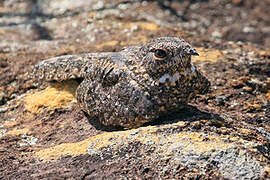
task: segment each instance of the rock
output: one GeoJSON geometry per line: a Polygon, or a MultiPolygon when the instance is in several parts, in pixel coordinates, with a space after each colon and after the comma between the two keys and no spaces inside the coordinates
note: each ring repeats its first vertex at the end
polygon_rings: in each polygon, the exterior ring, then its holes
{"type": "Polygon", "coordinates": [[[1,107],[0,109],[0,113],[3,113],[8,111],[8,107],[1,107]]]}
{"type": "Polygon", "coordinates": [[[243,87],[245,85],[243,81],[239,80],[232,80],[231,82],[231,86],[238,89],[243,87]]]}
{"type": "Polygon", "coordinates": [[[234,4],[238,4],[242,3],[242,0],[232,0],[232,1],[234,4]]]}
{"type": "Polygon", "coordinates": [[[38,1],[21,1],[7,0],[0,3],[1,15],[0,19],[1,23],[0,30],[1,37],[0,48],[0,103],[0,179],[182,179],[270,179],[270,108],[269,53],[268,41],[270,36],[269,25],[269,9],[266,1],[163,1],[131,1],[117,0],[113,1],[103,0],[76,1],[60,0],[38,1]],[[90,119],[79,108],[75,98],[75,91],[80,80],[49,84],[40,82],[28,76],[31,66],[45,59],[63,55],[105,51],[118,51],[124,47],[139,44],[160,36],[170,36],[181,37],[194,45],[200,56],[192,58],[192,62],[205,74],[212,84],[210,93],[198,96],[184,109],[171,113],[141,127],[128,130],[117,127],[103,127],[94,118],[90,119]]]}
{"type": "Polygon", "coordinates": [[[253,88],[249,87],[243,87],[243,91],[246,92],[247,92],[251,93],[253,90],[253,88]]]}

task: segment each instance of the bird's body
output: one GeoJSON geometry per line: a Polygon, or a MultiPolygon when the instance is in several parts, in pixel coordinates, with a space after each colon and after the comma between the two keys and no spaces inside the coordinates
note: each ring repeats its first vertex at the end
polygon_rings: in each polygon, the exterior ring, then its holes
{"type": "Polygon", "coordinates": [[[183,108],[187,103],[191,99],[197,94],[206,92],[210,85],[209,81],[190,63],[191,55],[199,55],[188,43],[178,38],[168,37],[154,39],[145,45],[128,47],[119,52],[97,53],[90,53],[78,55],[72,55],[62,56],[46,60],[41,62],[34,67],[34,73],[36,77],[50,81],[54,80],[59,81],[78,78],[83,79],[76,92],[77,99],[84,111],[88,113],[90,117],[98,118],[103,125],[121,126],[130,128],[139,126],[146,122],[156,119],[161,115],[183,108]]]}

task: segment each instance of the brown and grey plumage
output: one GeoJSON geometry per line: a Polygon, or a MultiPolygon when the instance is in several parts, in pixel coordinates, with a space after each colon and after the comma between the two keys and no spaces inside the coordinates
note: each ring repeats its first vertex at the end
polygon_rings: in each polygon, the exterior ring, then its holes
{"type": "Polygon", "coordinates": [[[105,125],[121,126],[130,128],[139,126],[146,122],[152,121],[162,115],[183,108],[187,103],[191,99],[198,93],[204,93],[208,91],[210,84],[208,80],[191,63],[191,55],[199,55],[192,46],[180,38],[170,37],[162,37],[149,41],[146,45],[128,47],[119,52],[95,53],[89,53],[77,55],[70,55],[62,56],[42,61],[34,67],[33,73],[35,77],[49,81],[55,80],[60,81],[77,78],[84,78],[76,91],[76,95],[82,109],[92,117],[98,118],[101,123],[105,125]]]}

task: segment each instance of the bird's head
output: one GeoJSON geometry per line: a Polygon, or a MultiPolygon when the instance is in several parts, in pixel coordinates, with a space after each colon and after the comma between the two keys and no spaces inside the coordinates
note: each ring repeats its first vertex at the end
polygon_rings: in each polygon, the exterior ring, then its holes
{"type": "Polygon", "coordinates": [[[147,72],[150,76],[158,78],[167,73],[173,74],[181,69],[189,68],[191,65],[191,55],[199,55],[195,49],[188,43],[182,39],[174,37],[159,37],[161,38],[154,39],[150,41],[145,45],[142,46],[139,52],[141,56],[140,60],[141,65],[145,68],[147,72]]]}

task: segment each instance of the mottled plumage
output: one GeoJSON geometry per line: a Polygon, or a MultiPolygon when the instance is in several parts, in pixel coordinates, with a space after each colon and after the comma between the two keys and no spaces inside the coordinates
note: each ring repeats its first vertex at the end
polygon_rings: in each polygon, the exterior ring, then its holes
{"type": "Polygon", "coordinates": [[[210,83],[191,63],[191,55],[199,55],[193,47],[182,39],[171,37],[162,37],[152,40],[145,45],[128,47],[119,52],[95,53],[89,53],[77,55],[70,55],[62,56],[42,61],[34,67],[33,73],[35,77],[49,81],[55,80],[60,81],[77,78],[83,79],[76,92],[77,99],[82,109],[92,117],[98,118],[101,123],[105,125],[121,126],[130,128],[139,126],[146,122],[156,119],[161,115],[183,108],[189,100],[199,93],[205,93],[209,89],[210,83]]]}

